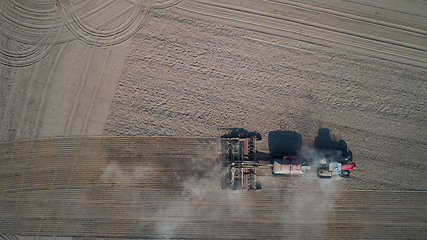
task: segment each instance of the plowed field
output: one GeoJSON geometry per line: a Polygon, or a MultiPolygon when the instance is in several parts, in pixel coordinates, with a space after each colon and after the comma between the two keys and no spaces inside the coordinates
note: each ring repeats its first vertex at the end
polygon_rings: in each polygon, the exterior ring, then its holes
{"type": "Polygon", "coordinates": [[[87,137],[83,138],[56,138],[4,143],[0,145],[2,169],[0,173],[0,233],[10,235],[33,236],[56,236],[134,238],[200,238],[229,239],[243,238],[248,239],[271,238],[303,239],[326,238],[401,238],[422,239],[426,232],[426,208],[427,194],[423,191],[381,191],[344,189],[340,181],[318,179],[305,176],[288,179],[288,183],[303,182],[307,184],[297,187],[274,183],[273,176],[261,178],[264,186],[261,191],[242,191],[220,190],[219,170],[216,163],[217,150],[217,140],[210,138],[132,137],[87,137]]]}

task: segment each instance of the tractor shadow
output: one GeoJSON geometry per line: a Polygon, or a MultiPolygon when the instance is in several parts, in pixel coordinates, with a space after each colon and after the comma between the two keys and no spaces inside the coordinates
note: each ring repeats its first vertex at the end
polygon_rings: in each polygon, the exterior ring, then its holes
{"type": "Polygon", "coordinates": [[[315,137],[314,142],[314,147],[317,149],[329,149],[338,150],[344,153],[348,152],[347,143],[343,140],[336,140],[334,136],[331,136],[331,132],[330,129],[324,128],[320,128],[318,131],[318,135],[315,137]]]}

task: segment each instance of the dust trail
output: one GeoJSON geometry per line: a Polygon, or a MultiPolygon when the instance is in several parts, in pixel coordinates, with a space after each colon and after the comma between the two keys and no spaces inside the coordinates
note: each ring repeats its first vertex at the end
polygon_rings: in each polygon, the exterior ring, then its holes
{"type": "Polygon", "coordinates": [[[217,162],[217,155],[212,153],[216,153],[217,143],[205,142],[199,142],[196,153],[198,155],[189,156],[189,159],[182,163],[185,167],[185,171],[179,174],[175,173],[175,179],[180,183],[182,191],[179,198],[171,202],[167,208],[158,209],[155,219],[156,219],[155,230],[158,237],[168,239],[181,235],[189,226],[197,224],[191,221],[199,219],[198,215],[203,212],[208,217],[216,215],[206,204],[212,197],[212,192],[219,188],[219,174],[220,167],[217,162]]]}
{"type": "MultiPolygon", "coordinates": [[[[286,203],[285,208],[280,210],[279,217],[285,227],[294,222],[299,222],[299,224],[293,228],[292,239],[325,238],[327,235],[329,218],[330,219],[335,215],[335,203],[340,194],[341,187],[338,183],[341,177],[337,177],[330,179],[321,179],[317,177],[318,159],[325,156],[315,149],[304,146],[299,156],[309,162],[311,169],[307,171],[303,175],[288,178],[292,185],[290,188],[298,191],[286,191],[282,198],[286,203]]],[[[284,235],[290,237],[288,233],[284,235]]]]}
{"type": "Polygon", "coordinates": [[[106,183],[111,183],[121,185],[128,185],[133,186],[145,181],[149,179],[151,174],[155,170],[151,167],[147,166],[138,166],[133,168],[135,169],[130,170],[116,162],[111,162],[106,168],[100,178],[101,182],[106,183]]]}
{"type": "Polygon", "coordinates": [[[199,235],[191,236],[191,229],[195,228],[209,236],[223,236],[217,234],[222,234],[229,237],[242,237],[242,235],[237,235],[233,234],[231,227],[233,219],[237,219],[243,216],[250,221],[251,218],[248,204],[243,200],[247,197],[243,191],[220,190],[220,174],[221,166],[217,161],[217,154],[212,155],[211,153],[216,153],[217,143],[212,143],[200,142],[198,149],[198,155],[190,156],[187,161],[188,173],[177,176],[182,188],[181,196],[175,200],[166,208],[158,210],[155,218],[157,222],[155,226],[156,233],[158,237],[168,239],[183,235],[189,238],[200,237],[199,235]],[[221,225],[223,230],[219,233],[213,228],[204,226],[212,225],[221,225]],[[216,203],[228,203],[226,204],[211,204],[216,203]]]}
{"type": "Polygon", "coordinates": [[[336,179],[321,179],[317,178],[316,174],[310,173],[300,179],[317,189],[315,190],[305,190],[298,194],[293,194],[292,196],[284,195],[284,200],[288,201],[290,210],[289,215],[290,219],[301,219],[306,222],[303,227],[299,229],[299,233],[296,237],[299,239],[305,239],[314,237],[325,238],[327,232],[329,219],[335,215],[335,203],[336,199],[339,195],[340,188],[336,179]]]}
{"type": "Polygon", "coordinates": [[[159,162],[141,161],[134,162],[121,159],[109,163],[104,169],[100,177],[100,182],[114,185],[112,189],[114,201],[124,200],[135,206],[141,205],[140,210],[132,213],[123,213],[124,215],[135,217],[141,221],[140,230],[153,233],[157,238],[168,239],[184,235],[195,226],[200,218],[206,217],[207,221],[219,221],[224,210],[208,204],[210,199],[215,197],[214,192],[220,187],[220,166],[217,162],[217,142],[205,141],[200,141],[192,156],[185,155],[177,161],[164,160],[159,162]],[[163,192],[169,192],[168,197],[163,198],[163,192]],[[144,203],[148,201],[153,203],[148,206],[144,203]]]}
{"type": "MultiPolygon", "coordinates": [[[[163,164],[145,163],[151,166],[145,166],[141,163],[135,164],[112,162],[105,168],[100,180],[104,183],[113,183],[118,185],[113,190],[128,199],[135,198],[135,202],[129,202],[141,207],[139,212],[127,213],[131,218],[135,217],[141,221],[140,231],[148,233],[158,238],[169,239],[178,237],[197,238],[202,234],[219,238],[250,238],[252,233],[258,232],[250,227],[259,221],[258,209],[264,201],[256,202],[263,190],[256,192],[224,190],[220,189],[220,173],[221,168],[216,159],[216,144],[208,142],[201,142],[193,155],[184,157],[178,161],[163,161],[163,164]],[[243,226],[238,225],[240,220],[248,223],[243,226]],[[150,184],[151,188],[146,188],[143,184],[150,184]],[[150,205],[144,204],[150,201],[150,205]]],[[[287,177],[277,176],[270,178],[281,183],[269,187],[277,190],[277,195],[283,202],[272,208],[271,213],[283,227],[271,234],[291,239],[325,238],[328,234],[328,221],[334,216],[335,202],[339,196],[341,189],[337,179],[318,179],[316,161],[322,154],[313,149],[304,147],[301,157],[311,161],[311,169],[304,174],[299,176],[287,177]]]]}

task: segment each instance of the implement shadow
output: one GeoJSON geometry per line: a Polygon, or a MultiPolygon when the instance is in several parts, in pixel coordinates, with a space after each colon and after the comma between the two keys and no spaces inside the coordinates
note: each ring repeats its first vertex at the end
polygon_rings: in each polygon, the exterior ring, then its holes
{"type": "Polygon", "coordinates": [[[262,141],[261,134],[255,131],[254,132],[250,132],[243,128],[219,128],[218,130],[226,131],[224,132],[226,133],[222,135],[221,138],[239,138],[256,137],[258,141],[262,141]]]}

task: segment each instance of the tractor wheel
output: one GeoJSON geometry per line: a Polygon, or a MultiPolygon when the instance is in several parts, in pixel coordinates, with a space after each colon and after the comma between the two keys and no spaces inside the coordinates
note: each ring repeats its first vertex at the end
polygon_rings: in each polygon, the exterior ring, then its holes
{"type": "Polygon", "coordinates": [[[324,171],[328,171],[324,168],[319,168],[318,171],[318,177],[322,179],[330,179],[333,177],[329,175],[325,175],[323,172],[324,171]]]}
{"type": "Polygon", "coordinates": [[[343,170],[341,173],[341,177],[344,178],[350,178],[350,171],[346,170],[343,170]]]}
{"type": "Polygon", "coordinates": [[[256,190],[261,190],[261,183],[258,181],[256,181],[256,190]]]}

